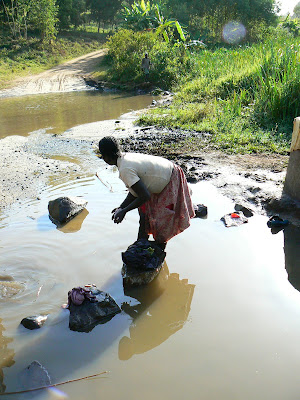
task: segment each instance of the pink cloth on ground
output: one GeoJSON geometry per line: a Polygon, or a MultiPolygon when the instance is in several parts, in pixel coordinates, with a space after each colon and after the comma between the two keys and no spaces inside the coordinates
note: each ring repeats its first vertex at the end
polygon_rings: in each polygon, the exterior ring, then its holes
{"type": "Polygon", "coordinates": [[[187,182],[184,173],[180,167],[174,164],[174,166],[170,181],[160,194],[151,194],[150,200],[145,203],[142,211],[145,212],[146,226],[146,233],[152,234],[155,240],[162,243],[166,242],[176,235],[182,232],[190,226],[190,219],[195,216],[194,208],[192,202],[187,182]]]}

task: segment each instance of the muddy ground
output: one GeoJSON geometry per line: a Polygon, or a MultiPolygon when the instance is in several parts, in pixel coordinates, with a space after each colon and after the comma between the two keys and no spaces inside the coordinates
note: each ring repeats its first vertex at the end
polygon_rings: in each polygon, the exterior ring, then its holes
{"type": "Polygon", "coordinates": [[[64,175],[66,179],[87,176],[95,173],[100,164],[96,152],[97,144],[101,136],[113,134],[120,138],[124,151],[134,151],[163,156],[177,163],[183,168],[190,183],[206,180],[218,187],[222,193],[236,202],[244,204],[259,213],[266,213],[266,208],[272,199],[280,198],[289,156],[269,155],[230,155],[217,151],[202,150],[202,145],[205,141],[201,134],[175,131],[159,130],[154,127],[139,127],[134,125],[134,121],[137,116],[137,112],[133,112],[122,117],[118,120],[104,121],[74,128],[61,135],[43,134],[35,133],[25,137],[13,136],[2,139],[0,149],[1,183],[2,188],[0,195],[1,207],[5,208],[14,203],[29,198],[35,198],[39,196],[45,186],[64,175]]]}
{"type": "MultiPolygon", "coordinates": [[[[100,164],[95,151],[100,137],[113,134],[121,138],[124,151],[135,151],[164,156],[179,164],[184,170],[189,182],[194,183],[201,180],[208,180],[226,196],[262,214],[279,212],[284,216],[290,214],[291,207],[278,207],[279,202],[273,200],[281,198],[286,169],[288,162],[288,156],[278,155],[230,155],[220,151],[209,151],[207,144],[208,138],[206,134],[159,129],[155,127],[136,127],[134,121],[142,110],[124,115],[118,121],[112,120],[99,122],[73,128],[60,135],[34,133],[27,137],[11,136],[1,140],[0,151],[1,184],[0,199],[1,208],[6,209],[12,204],[25,199],[38,197],[46,185],[52,184],[63,175],[68,179],[94,174],[100,164]]],[[[28,77],[12,89],[11,95],[31,93],[40,88],[38,92],[48,91],[67,90],[67,84],[73,86],[77,84],[79,78],[83,83],[83,76],[90,72],[103,55],[103,50],[72,61],[35,77],[28,77]]]]}

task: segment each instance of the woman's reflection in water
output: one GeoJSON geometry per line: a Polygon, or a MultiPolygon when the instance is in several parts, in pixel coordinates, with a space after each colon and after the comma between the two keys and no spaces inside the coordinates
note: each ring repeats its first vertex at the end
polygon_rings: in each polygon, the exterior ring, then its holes
{"type": "Polygon", "coordinates": [[[166,340],[173,334],[182,328],[188,317],[191,305],[195,285],[189,284],[187,279],[180,280],[178,274],[174,273],[170,274],[166,263],[165,263],[158,277],[150,284],[145,287],[136,288],[129,291],[125,291],[125,294],[138,300],[140,303],[132,306],[127,303],[123,303],[122,308],[133,320],[129,329],[130,333],[130,337],[124,336],[119,343],[119,360],[128,360],[135,354],[140,354],[150,350],[158,346],[166,340]]]}
{"type": "Polygon", "coordinates": [[[15,353],[12,349],[8,349],[7,345],[14,340],[12,338],[8,338],[3,335],[3,332],[5,329],[2,324],[2,319],[0,319],[0,393],[4,393],[6,388],[6,387],[3,382],[4,380],[4,375],[3,368],[12,366],[15,363],[13,359],[15,353]]]}

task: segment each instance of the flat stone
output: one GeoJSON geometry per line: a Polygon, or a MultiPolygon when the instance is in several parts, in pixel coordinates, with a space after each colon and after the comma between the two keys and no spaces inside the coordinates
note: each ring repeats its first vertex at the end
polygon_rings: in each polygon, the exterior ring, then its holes
{"type": "Polygon", "coordinates": [[[51,385],[51,380],[47,370],[41,365],[41,363],[35,360],[20,373],[20,377],[19,382],[21,384],[21,388],[24,390],[35,389],[37,388],[51,385]]]}

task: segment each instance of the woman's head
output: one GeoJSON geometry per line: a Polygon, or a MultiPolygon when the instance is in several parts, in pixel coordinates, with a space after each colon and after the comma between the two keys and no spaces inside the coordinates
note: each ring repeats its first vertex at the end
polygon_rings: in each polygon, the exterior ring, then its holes
{"type": "Polygon", "coordinates": [[[121,150],[118,142],[116,138],[112,136],[106,136],[99,141],[99,150],[101,154],[104,161],[110,165],[116,165],[117,161],[117,159],[121,154],[121,150]]]}

